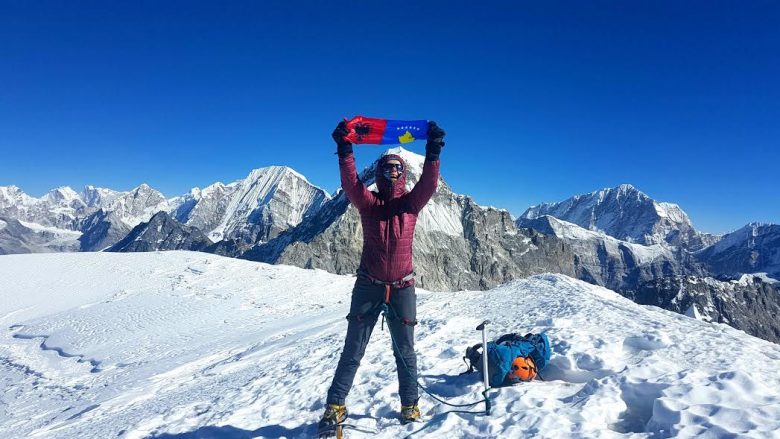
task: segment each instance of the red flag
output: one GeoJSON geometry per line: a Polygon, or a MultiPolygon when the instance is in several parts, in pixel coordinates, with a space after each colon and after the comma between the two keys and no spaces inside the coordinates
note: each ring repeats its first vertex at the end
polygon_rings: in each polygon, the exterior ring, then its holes
{"type": "Polygon", "coordinates": [[[345,120],[349,133],[345,138],[352,143],[357,144],[401,144],[427,138],[427,120],[414,120],[410,121],[394,120],[357,116],[350,120],[345,120]]]}

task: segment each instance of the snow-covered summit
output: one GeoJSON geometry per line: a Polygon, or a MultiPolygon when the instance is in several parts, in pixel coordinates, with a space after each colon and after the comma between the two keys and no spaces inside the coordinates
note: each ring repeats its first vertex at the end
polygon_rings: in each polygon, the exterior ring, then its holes
{"type": "Polygon", "coordinates": [[[108,208],[116,199],[122,193],[111,189],[86,185],[81,192],[81,198],[89,208],[108,208]]]}
{"type": "MultiPolygon", "coordinates": [[[[274,266],[192,252],[160,252],[121,254],[45,254],[0,257],[0,278],[19,279],[14,285],[0,284],[0,318],[9,330],[0,332],[0,375],[6,388],[0,426],[1,437],[121,437],[129,439],[182,435],[188,437],[312,437],[325,402],[325,395],[342,347],[353,277],[280,265],[274,266]]],[[[399,425],[396,371],[387,331],[375,331],[347,401],[351,422],[373,438],[396,438],[413,434],[429,438],[534,437],[773,437],[780,428],[780,346],[747,335],[732,328],[633,303],[611,291],[563,276],[547,274],[514,281],[488,291],[431,294],[418,289],[417,340],[420,379],[434,394],[459,404],[481,400],[481,381],[477,374],[461,376],[465,348],[481,340],[475,325],[488,318],[489,339],[507,332],[545,332],[552,342],[552,359],[540,380],[491,391],[492,415],[454,413],[423,394],[421,402],[425,424],[399,425]]]]}
{"type": "Polygon", "coordinates": [[[82,209],[86,206],[80,195],[74,190],[68,186],[62,186],[52,190],[43,196],[40,201],[43,202],[47,202],[55,206],[77,209],[82,209]]]}
{"type": "Polygon", "coordinates": [[[29,206],[35,203],[38,200],[26,194],[18,187],[14,185],[8,186],[0,186],[0,209],[1,209],[13,206],[29,206]]]}
{"type": "Polygon", "coordinates": [[[163,194],[145,183],[144,183],[128,192],[124,192],[119,194],[106,206],[106,210],[111,210],[128,225],[132,227],[147,221],[157,212],[169,210],[169,206],[168,201],[163,194]]]}
{"type": "Polygon", "coordinates": [[[621,240],[643,244],[667,243],[697,250],[714,241],[712,236],[697,233],[686,213],[676,204],[656,201],[629,184],[622,184],[614,188],[608,188],[581,195],[577,195],[561,202],[539,204],[528,209],[522,214],[520,219],[533,219],[545,215],[549,215],[573,223],[590,230],[600,231],[621,240]]]}
{"type": "Polygon", "coordinates": [[[178,205],[175,209],[175,217],[185,224],[197,227],[209,235],[214,242],[227,238],[249,243],[254,243],[257,239],[266,240],[280,232],[296,225],[306,216],[314,213],[330,196],[326,191],[312,184],[300,173],[286,166],[270,166],[252,170],[247,177],[227,185],[216,183],[202,190],[194,190],[178,201],[178,205]]]}

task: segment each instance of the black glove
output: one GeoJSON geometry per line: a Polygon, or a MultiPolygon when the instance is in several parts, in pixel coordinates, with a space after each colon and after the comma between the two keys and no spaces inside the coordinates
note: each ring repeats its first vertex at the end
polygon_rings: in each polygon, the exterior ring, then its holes
{"type": "Polygon", "coordinates": [[[346,122],[341,121],[333,131],[332,136],[337,145],[337,153],[339,157],[344,157],[348,155],[353,153],[352,144],[343,138],[349,134],[349,130],[347,129],[346,122]]]}
{"type": "Polygon", "coordinates": [[[429,121],[428,124],[426,151],[426,159],[431,161],[438,160],[442,148],[444,147],[445,143],[443,139],[445,135],[445,131],[441,128],[433,121],[429,121]]]}

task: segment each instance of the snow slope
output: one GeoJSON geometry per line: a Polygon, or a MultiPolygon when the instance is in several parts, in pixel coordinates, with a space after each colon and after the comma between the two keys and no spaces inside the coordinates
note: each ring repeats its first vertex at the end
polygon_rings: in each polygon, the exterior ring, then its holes
{"type": "MultiPolygon", "coordinates": [[[[0,418],[0,437],[64,438],[225,437],[312,437],[342,345],[353,278],[286,266],[275,266],[193,252],[44,254],[0,256],[0,379],[4,387],[0,418]]],[[[656,308],[639,306],[608,290],[558,275],[539,275],[481,292],[433,293],[418,290],[417,346],[421,378],[434,393],[460,403],[479,399],[481,388],[478,375],[457,376],[464,368],[461,358],[466,347],[480,340],[474,326],[487,317],[492,338],[504,332],[546,331],[553,343],[553,358],[542,380],[492,392],[494,411],[490,418],[479,414],[445,414],[448,409],[423,396],[421,403],[427,424],[399,426],[396,373],[387,332],[376,329],[348,400],[352,420],[363,432],[350,430],[350,437],[400,437],[413,433],[413,437],[694,437],[776,437],[780,424],[780,346],[747,335],[728,326],[703,322],[656,308]]]]}

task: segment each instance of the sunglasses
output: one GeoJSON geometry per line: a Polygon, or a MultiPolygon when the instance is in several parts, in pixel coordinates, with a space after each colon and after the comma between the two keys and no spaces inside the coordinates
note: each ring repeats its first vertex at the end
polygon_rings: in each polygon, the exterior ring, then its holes
{"type": "Polygon", "coordinates": [[[399,174],[403,172],[403,165],[400,163],[386,163],[382,165],[382,169],[384,172],[388,172],[394,169],[399,173],[399,174]]]}

